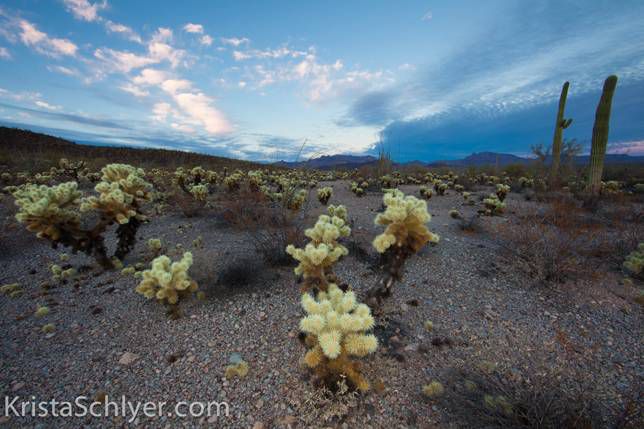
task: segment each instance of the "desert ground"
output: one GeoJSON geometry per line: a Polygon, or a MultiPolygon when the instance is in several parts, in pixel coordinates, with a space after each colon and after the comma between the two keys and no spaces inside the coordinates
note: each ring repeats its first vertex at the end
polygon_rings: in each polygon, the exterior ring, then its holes
{"type": "MultiPolygon", "coordinates": [[[[61,282],[52,280],[49,265],[59,263],[63,247],[55,250],[16,222],[12,196],[4,195],[0,203],[3,225],[0,280],[2,284],[18,283],[24,292],[16,297],[0,296],[0,390],[5,397],[70,400],[82,395],[97,401],[124,396],[134,401],[223,401],[229,405],[229,416],[180,418],[176,416],[143,417],[67,418],[1,417],[5,427],[66,427],[93,426],[198,427],[469,427],[486,407],[457,394],[459,385],[474,379],[482,391],[519,401],[554,401],[557,407],[579,406],[602,427],[641,424],[642,348],[642,307],[638,303],[638,282],[626,281],[620,266],[601,254],[586,270],[559,282],[544,283],[528,270],[522,269],[502,247],[497,231],[519,221],[521,213],[546,211],[550,205],[512,191],[506,199],[507,209],[502,216],[475,216],[480,204],[465,205],[460,194],[450,189],[444,197],[435,195],[427,202],[432,218],[428,228],[441,237],[438,244],[428,246],[407,261],[403,277],[377,317],[378,351],[362,359],[363,371],[373,388],[367,393],[323,391],[310,383],[310,373],[301,362],[306,348],[299,339],[298,320],[303,316],[298,281],[291,266],[271,266],[260,259],[248,233],[230,225],[221,213],[222,200],[196,216],[187,217],[173,204],[141,226],[134,250],[123,261],[126,266],[152,261],[146,240],[159,237],[172,259],[191,249],[196,262],[189,270],[206,299],[189,298],[181,303],[182,318],[169,319],[161,305],[134,292],[139,279],[116,270],[103,270],[84,254],[71,255],[63,268],[74,267],[78,274],[61,282]],[[248,376],[226,379],[225,366],[241,358],[249,364],[248,376]],[[445,394],[431,398],[423,394],[423,386],[436,380],[445,387],[445,394]],[[39,319],[33,315],[38,305],[46,305],[51,313],[39,319]],[[453,219],[448,212],[455,207],[464,219],[453,219]],[[40,330],[46,322],[56,326],[49,334],[40,330]]],[[[350,253],[336,265],[336,275],[361,297],[380,275],[371,241],[382,229],[372,221],[382,207],[382,192],[368,192],[360,199],[350,192],[346,179],[318,184],[334,188],[330,204],[345,204],[353,231],[345,241],[350,253]]],[[[308,227],[325,210],[312,189],[299,220],[308,227]]],[[[642,236],[641,204],[628,211],[635,216],[625,228],[642,236]]],[[[474,201],[492,192],[493,187],[479,186],[472,191],[474,201]]],[[[417,196],[419,185],[401,185],[400,191],[417,196]]],[[[576,427],[588,427],[582,419],[576,427]]]]}

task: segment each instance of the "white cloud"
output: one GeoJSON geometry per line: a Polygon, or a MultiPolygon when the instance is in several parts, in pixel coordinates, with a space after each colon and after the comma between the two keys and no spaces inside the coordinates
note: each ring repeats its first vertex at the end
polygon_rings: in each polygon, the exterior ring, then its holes
{"type": "Polygon", "coordinates": [[[183,27],[184,31],[188,32],[189,33],[196,33],[200,34],[204,32],[204,29],[202,25],[198,24],[188,23],[183,27]]]}
{"type": "Polygon", "coordinates": [[[303,51],[291,50],[287,46],[283,46],[277,49],[255,50],[242,51],[236,50],[233,53],[233,57],[236,61],[240,61],[250,59],[278,59],[287,57],[294,58],[302,57],[307,55],[307,52],[303,51]]]}
{"type": "Polygon", "coordinates": [[[38,100],[34,103],[39,107],[44,108],[48,110],[60,110],[61,108],[61,106],[53,105],[48,103],[41,100],[38,100]]]}
{"type": "Polygon", "coordinates": [[[167,79],[167,74],[163,71],[155,69],[146,68],[142,70],[140,74],[132,79],[135,84],[140,85],[158,85],[167,79]]]}
{"type": "Polygon", "coordinates": [[[142,98],[140,97],[145,97],[149,95],[148,91],[144,90],[137,86],[130,83],[127,83],[119,87],[120,89],[137,97],[142,98]]]}
{"type": "Polygon", "coordinates": [[[228,45],[236,47],[238,47],[243,44],[247,44],[251,41],[247,38],[236,38],[232,37],[234,38],[222,38],[221,41],[224,45],[228,45]]]}
{"type": "Polygon", "coordinates": [[[139,43],[143,43],[141,37],[133,30],[129,27],[122,24],[107,20],[105,23],[105,27],[109,33],[116,33],[121,35],[132,41],[139,43]]]}
{"type": "Polygon", "coordinates": [[[49,71],[58,73],[63,74],[69,76],[78,76],[80,75],[78,71],[78,70],[71,68],[63,66],[57,65],[48,65],[47,68],[49,71]]]}
{"type": "Polygon", "coordinates": [[[203,35],[200,39],[200,43],[205,46],[209,46],[213,43],[213,39],[211,36],[207,35],[203,35]]]}
{"type": "Polygon", "coordinates": [[[422,17],[421,20],[424,21],[430,21],[433,17],[433,15],[431,11],[427,11],[422,17]]]}
{"type": "Polygon", "coordinates": [[[212,105],[214,101],[213,99],[200,92],[196,93],[191,93],[187,92],[174,94],[173,98],[182,111],[190,117],[202,125],[206,131],[212,134],[222,134],[232,131],[232,127],[221,112],[212,105]]]}
{"type": "Polygon", "coordinates": [[[169,103],[162,102],[156,103],[153,107],[153,119],[161,122],[166,120],[169,115],[170,115],[172,111],[172,107],[169,103]]]}
{"type": "Polygon", "coordinates": [[[183,79],[169,79],[164,81],[160,85],[162,89],[172,95],[178,94],[176,92],[189,90],[192,86],[192,83],[190,81],[183,79]]]}
{"type": "Polygon", "coordinates": [[[238,87],[241,88],[245,88],[247,86],[247,82],[243,81],[239,81],[238,83],[238,87]]]}
{"type": "Polygon", "coordinates": [[[73,14],[75,18],[82,20],[91,22],[101,18],[98,15],[98,11],[107,8],[108,4],[106,0],[99,2],[92,3],[87,0],[63,0],[66,7],[73,14]]]}
{"type": "Polygon", "coordinates": [[[103,62],[103,66],[108,67],[114,71],[118,71],[123,73],[127,73],[134,69],[140,68],[152,64],[159,62],[159,61],[151,57],[138,55],[127,51],[119,51],[107,48],[100,48],[95,50],[94,57],[95,57],[103,62]]]}
{"type": "Polygon", "coordinates": [[[5,60],[11,59],[11,55],[8,49],[4,47],[0,47],[0,58],[3,59],[7,59],[5,60]]]}
{"type": "Polygon", "coordinates": [[[20,32],[19,36],[21,41],[26,45],[32,47],[42,54],[57,57],[61,55],[71,56],[75,56],[78,47],[72,42],[67,39],[51,38],[45,33],[38,30],[35,25],[21,18],[17,23],[20,32]]]}

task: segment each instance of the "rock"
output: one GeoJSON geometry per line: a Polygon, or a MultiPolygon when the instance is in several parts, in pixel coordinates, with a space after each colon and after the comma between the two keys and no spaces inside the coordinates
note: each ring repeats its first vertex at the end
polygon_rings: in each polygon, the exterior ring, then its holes
{"type": "Polygon", "coordinates": [[[252,428],[255,429],[264,429],[265,427],[265,425],[261,422],[255,422],[252,428]]]}
{"type": "Polygon", "coordinates": [[[119,360],[119,364],[126,366],[128,366],[134,363],[139,357],[138,355],[130,352],[126,352],[121,355],[121,356],[119,360]]]}
{"type": "Polygon", "coordinates": [[[25,386],[25,383],[21,382],[18,382],[13,385],[11,389],[13,393],[21,389],[25,386]]]}
{"type": "Polygon", "coordinates": [[[232,353],[229,358],[229,363],[233,365],[237,364],[243,361],[241,354],[237,353],[232,353]]]}

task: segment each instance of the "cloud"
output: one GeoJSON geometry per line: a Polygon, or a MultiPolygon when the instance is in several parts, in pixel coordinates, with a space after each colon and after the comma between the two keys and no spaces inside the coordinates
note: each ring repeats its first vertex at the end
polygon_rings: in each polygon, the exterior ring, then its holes
{"type": "Polygon", "coordinates": [[[422,21],[429,21],[433,18],[433,14],[432,11],[427,11],[421,18],[422,21]]]}
{"type": "Polygon", "coordinates": [[[635,140],[637,141],[618,142],[614,142],[609,144],[607,148],[607,153],[616,154],[640,155],[644,155],[644,140],[635,140]]]}
{"type": "Polygon", "coordinates": [[[277,59],[287,57],[296,58],[305,56],[308,53],[304,51],[290,50],[287,46],[283,46],[275,49],[257,50],[251,50],[243,51],[235,50],[233,53],[233,58],[237,61],[241,61],[251,59],[277,59]]]}
{"type": "Polygon", "coordinates": [[[11,55],[8,49],[4,47],[0,47],[0,59],[4,59],[7,60],[11,59],[11,55]]]}
{"type": "Polygon", "coordinates": [[[142,70],[140,74],[132,79],[135,84],[140,85],[158,85],[167,79],[167,73],[161,70],[147,68],[142,70]]]}
{"type": "Polygon", "coordinates": [[[205,46],[209,46],[212,45],[213,41],[213,39],[211,36],[207,35],[203,35],[200,39],[200,43],[205,46]]]}
{"type": "Polygon", "coordinates": [[[53,112],[12,105],[3,103],[0,103],[0,106],[6,108],[28,113],[41,118],[56,121],[64,121],[80,125],[88,125],[103,128],[122,130],[132,129],[129,126],[117,121],[94,118],[82,115],[59,112],[53,112]]]}
{"type": "Polygon", "coordinates": [[[108,20],[105,20],[105,27],[109,33],[114,33],[119,34],[125,37],[130,40],[138,43],[142,43],[142,39],[134,30],[129,27],[125,25],[108,20]]]}
{"type": "Polygon", "coordinates": [[[69,76],[80,76],[80,75],[79,71],[73,68],[63,66],[59,65],[48,65],[47,68],[49,71],[58,73],[69,76]]]}
{"type": "Polygon", "coordinates": [[[234,38],[221,38],[221,40],[222,44],[231,46],[238,47],[243,44],[249,44],[250,40],[249,39],[244,37],[242,38],[238,38],[232,37],[234,38]]]}
{"type": "Polygon", "coordinates": [[[39,107],[44,108],[50,110],[60,110],[61,108],[61,106],[55,105],[50,104],[41,100],[38,100],[34,103],[39,107]]]}
{"type": "Polygon", "coordinates": [[[87,0],[63,0],[67,10],[71,12],[76,19],[82,20],[90,22],[95,21],[99,19],[98,12],[99,10],[106,9],[108,5],[107,1],[98,2],[92,3],[87,0]]]}
{"type": "Polygon", "coordinates": [[[120,51],[107,48],[99,48],[94,51],[94,57],[101,61],[103,66],[100,68],[104,71],[116,71],[124,73],[129,73],[131,70],[136,69],[159,62],[157,59],[144,55],[139,55],[126,51],[120,51]]]}
{"type": "Polygon", "coordinates": [[[140,98],[149,96],[149,92],[140,88],[137,86],[130,83],[127,83],[119,87],[122,90],[135,96],[140,98]]]}
{"type": "Polygon", "coordinates": [[[188,32],[189,33],[196,33],[201,34],[205,31],[204,30],[203,26],[199,24],[188,23],[183,27],[184,31],[188,32]]]}
{"type": "Polygon", "coordinates": [[[78,48],[74,43],[67,39],[53,38],[49,37],[46,33],[39,31],[35,25],[24,19],[19,19],[16,22],[18,28],[20,40],[26,45],[35,49],[42,54],[54,57],[65,56],[75,56],[78,48]]]}

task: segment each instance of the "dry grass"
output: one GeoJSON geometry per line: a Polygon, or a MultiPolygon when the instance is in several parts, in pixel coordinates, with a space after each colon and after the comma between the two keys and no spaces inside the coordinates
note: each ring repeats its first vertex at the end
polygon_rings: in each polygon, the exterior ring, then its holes
{"type": "Polygon", "coordinates": [[[480,370],[453,370],[448,376],[447,390],[439,400],[447,409],[451,417],[457,420],[459,427],[480,428],[551,429],[589,429],[606,427],[599,414],[597,404],[593,403],[591,391],[575,392],[567,391],[558,374],[541,373],[529,378],[518,379],[495,372],[487,372],[480,370]]]}
{"type": "MultiPolygon", "coordinates": [[[[624,258],[644,237],[644,232],[637,226],[640,221],[635,213],[627,214],[618,210],[610,209],[612,214],[603,216],[582,209],[579,202],[569,198],[551,199],[548,205],[543,209],[533,208],[519,210],[516,217],[511,218],[506,222],[495,227],[493,231],[502,250],[501,254],[508,263],[517,265],[539,284],[549,284],[589,276],[603,269],[619,269],[624,258]]],[[[627,210],[637,210],[637,206],[629,205],[627,210]]]]}

